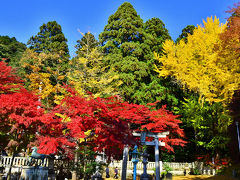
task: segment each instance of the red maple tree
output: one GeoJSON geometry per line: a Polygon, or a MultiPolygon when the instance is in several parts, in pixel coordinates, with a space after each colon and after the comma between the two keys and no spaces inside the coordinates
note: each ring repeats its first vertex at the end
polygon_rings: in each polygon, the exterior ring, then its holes
{"type": "Polygon", "coordinates": [[[73,153],[70,149],[79,144],[79,139],[83,138],[89,138],[88,146],[92,144],[95,151],[100,152],[104,150],[108,157],[121,154],[124,144],[132,144],[136,142],[136,139],[132,136],[132,132],[136,130],[140,131],[142,130],[146,130],[154,132],[159,132],[170,131],[170,135],[164,141],[167,143],[166,148],[173,151],[172,145],[184,145],[186,142],[181,139],[184,135],[183,130],[179,128],[178,124],[182,121],[175,119],[178,118],[163,107],[157,111],[154,104],[151,108],[141,105],[131,104],[121,101],[117,97],[103,98],[94,98],[92,97],[86,98],[79,96],[71,90],[71,96],[66,97],[61,104],[54,108],[52,112],[48,114],[49,118],[43,118],[47,121],[42,123],[46,124],[41,131],[42,136],[40,138],[40,146],[41,152],[48,153],[53,153],[60,149],[72,157],[73,153]],[[92,131],[88,137],[84,132],[92,131]]]}
{"type": "Polygon", "coordinates": [[[16,90],[20,88],[19,84],[23,82],[15,73],[14,75],[15,71],[14,71],[11,66],[7,66],[7,63],[0,61],[0,94],[12,93],[16,90]]]}
{"type": "Polygon", "coordinates": [[[61,153],[71,158],[77,146],[83,145],[80,139],[84,138],[88,140],[88,145],[95,148],[94,150],[100,152],[104,150],[109,157],[121,154],[124,144],[134,144],[136,141],[132,134],[133,131],[144,131],[160,132],[169,131],[170,135],[165,139],[161,140],[166,142],[166,148],[173,151],[173,145],[184,145],[185,141],[181,139],[184,135],[183,130],[179,128],[180,121],[170,112],[164,107],[160,109],[156,109],[155,104],[150,104],[151,108],[142,105],[130,104],[121,100],[117,97],[101,98],[94,98],[90,96],[87,98],[79,96],[74,90],[68,88],[70,95],[65,98],[60,105],[53,107],[52,111],[45,113],[37,96],[23,88],[20,84],[21,80],[13,74],[11,68],[6,66],[7,65],[1,62],[0,73],[0,79],[4,80],[0,86],[2,94],[0,94],[0,129],[6,137],[9,147],[19,148],[26,147],[27,143],[34,142],[38,144],[40,149],[39,153],[61,153]],[[35,142],[35,137],[37,137],[37,141],[35,142]]]}
{"type": "Polygon", "coordinates": [[[33,141],[35,136],[34,136],[37,131],[37,129],[41,124],[44,113],[44,109],[41,108],[41,104],[38,100],[38,96],[35,95],[23,88],[21,83],[23,82],[19,77],[14,74],[14,70],[4,62],[0,62],[0,130],[1,132],[0,136],[1,140],[0,143],[2,147],[7,146],[11,151],[15,152],[19,151],[33,141]]]}

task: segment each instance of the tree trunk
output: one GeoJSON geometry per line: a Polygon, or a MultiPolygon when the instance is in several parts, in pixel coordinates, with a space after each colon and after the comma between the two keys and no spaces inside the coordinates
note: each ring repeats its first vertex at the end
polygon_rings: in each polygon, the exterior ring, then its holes
{"type": "Polygon", "coordinates": [[[76,168],[78,161],[78,152],[75,152],[74,162],[74,166],[75,166],[73,171],[72,174],[72,180],[77,180],[77,172],[76,168]]]}

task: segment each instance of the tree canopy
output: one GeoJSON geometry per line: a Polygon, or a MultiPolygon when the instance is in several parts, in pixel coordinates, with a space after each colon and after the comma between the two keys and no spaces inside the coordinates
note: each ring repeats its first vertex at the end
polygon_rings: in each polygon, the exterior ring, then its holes
{"type": "Polygon", "coordinates": [[[40,27],[40,32],[37,33],[37,35],[31,37],[28,42],[29,48],[34,50],[35,52],[39,53],[43,52],[47,53],[50,52],[54,53],[58,53],[64,56],[69,56],[69,52],[67,42],[67,40],[63,34],[61,26],[55,21],[49,21],[46,25],[45,23],[41,26],[40,27]]]}
{"type": "MultiPolygon", "coordinates": [[[[14,153],[31,142],[40,147],[40,152],[48,153],[59,153],[72,159],[75,148],[81,144],[81,138],[87,137],[90,130],[92,136],[89,143],[94,145],[94,150],[99,152],[106,148],[108,157],[114,156],[121,152],[123,145],[127,143],[131,144],[136,142],[132,135],[132,131],[145,129],[149,131],[158,132],[170,131],[171,135],[165,139],[167,149],[173,152],[173,146],[178,145],[182,146],[186,143],[182,139],[184,136],[183,130],[178,127],[180,122],[177,117],[163,107],[160,109],[155,109],[155,104],[149,104],[150,108],[146,106],[126,103],[117,97],[101,98],[95,98],[91,96],[87,97],[79,96],[73,89],[66,87],[68,93],[59,105],[54,106],[51,110],[46,111],[40,102],[38,96],[20,86],[18,90],[12,93],[5,91],[0,96],[0,120],[1,136],[6,136],[5,140],[8,141],[10,147],[14,148],[14,153]],[[136,124],[131,126],[128,124],[136,124]]],[[[6,87],[9,84],[17,83],[18,81],[14,75],[12,75],[11,68],[7,68],[5,63],[1,62],[4,68],[0,71],[7,69],[6,73],[0,73],[0,79],[5,79],[7,74],[7,79],[2,86],[6,87]]]]}
{"type": "MultiPolygon", "coordinates": [[[[118,89],[119,91],[119,95],[127,101],[140,104],[144,104],[158,100],[167,99],[164,92],[168,91],[166,87],[161,83],[157,77],[157,73],[152,69],[155,62],[153,55],[154,50],[160,53],[162,44],[167,39],[171,39],[163,22],[159,18],[154,18],[144,23],[133,7],[130,3],[124,2],[114,14],[109,17],[108,23],[105,27],[103,32],[100,34],[99,39],[101,43],[104,57],[105,64],[112,68],[122,82],[118,89]]],[[[167,97],[171,100],[171,95],[167,97]]]]}
{"type": "Polygon", "coordinates": [[[76,51],[77,57],[83,57],[87,58],[87,57],[92,50],[96,48],[99,44],[99,43],[95,38],[95,37],[92,33],[88,32],[84,34],[80,32],[82,34],[82,38],[79,40],[77,40],[77,45],[75,45],[75,48],[78,50],[76,51]]]}
{"type": "Polygon", "coordinates": [[[14,67],[20,67],[20,63],[19,62],[22,55],[26,48],[26,45],[22,43],[17,41],[15,37],[10,38],[9,36],[0,36],[0,60],[5,60],[3,61],[10,63],[8,64],[14,67]]]}
{"type": "Polygon", "coordinates": [[[183,39],[176,45],[171,41],[167,41],[164,45],[164,51],[166,55],[157,58],[163,65],[157,70],[161,76],[166,76],[170,75],[173,76],[182,83],[185,87],[197,92],[205,99],[210,102],[218,102],[222,101],[229,102],[234,92],[238,87],[239,77],[238,70],[231,68],[237,66],[237,61],[235,60],[230,62],[226,65],[226,61],[220,61],[218,54],[220,51],[216,49],[217,45],[220,49],[222,47],[220,37],[219,39],[220,34],[225,30],[226,27],[227,26],[219,23],[219,19],[215,18],[214,21],[212,18],[208,18],[206,22],[204,20],[204,27],[199,26],[194,31],[193,35],[188,35],[186,44],[183,39]]]}

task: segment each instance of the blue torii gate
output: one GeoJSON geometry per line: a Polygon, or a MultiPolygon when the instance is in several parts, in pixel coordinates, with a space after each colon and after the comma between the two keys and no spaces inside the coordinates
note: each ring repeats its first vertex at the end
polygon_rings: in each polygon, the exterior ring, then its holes
{"type": "MultiPolygon", "coordinates": [[[[165,146],[165,143],[157,140],[160,138],[166,138],[167,134],[168,136],[169,134],[168,130],[167,132],[156,133],[150,132],[135,132],[134,131],[133,136],[140,136],[140,141],[142,145],[153,146],[155,146],[155,162],[156,176],[156,180],[160,180],[160,175],[159,158],[159,146],[165,146]],[[153,141],[149,142],[147,141],[146,143],[146,137],[153,137],[154,139],[153,141]]],[[[127,144],[124,148],[123,155],[122,172],[122,180],[126,180],[127,161],[128,153],[128,146],[127,144]]],[[[144,171],[145,173],[147,168],[146,165],[147,163],[145,163],[144,167],[144,171]]]]}

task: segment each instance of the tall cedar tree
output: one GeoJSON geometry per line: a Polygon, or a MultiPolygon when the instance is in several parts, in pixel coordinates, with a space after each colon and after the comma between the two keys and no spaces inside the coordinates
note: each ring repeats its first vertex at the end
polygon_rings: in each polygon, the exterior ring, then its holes
{"type": "Polygon", "coordinates": [[[39,31],[37,35],[31,37],[27,44],[29,45],[29,48],[34,50],[34,51],[39,53],[43,52],[47,53],[45,52],[57,53],[62,52],[63,55],[68,56],[69,56],[69,52],[67,42],[67,40],[63,34],[61,26],[55,21],[50,21],[46,24],[43,24],[40,28],[40,33],[39,31]]]}
{"type": "Polygon", "coordinates": [[[148,55],[151,55],[147,63],[150,68],[150,79],[151,79],[150,83],[144,85],[137,95],[138,101],[142,103],[141,104],[155,101],[159,101],[159,105],[163,105],[167,104],[168,109],[173,110],[174,110],[174,107],[178,105],[181,99],[182,99],[183,93],[179,86],[175,83],[171,77],[167,79],[158,77],[158,73],[155,70],[155,65],[161,66],[161,62],[160,64],[156,59],[157,58],[152,57],[152,53],[155,52],[161,55],[163,52],[163,43],[167,40],[171,40],[171,38],[166,28],[164,23],[158,18],[153,18],[144,23],[144,32],[145,30],[146,39],[144,40],[144,44],[148,45],[150,47],[151,51],[152,52],[148,55]]]}
{"type": "Polygon", "coordinates": [[[149,46],[143,46],[144,38],[143,21],[130,3],[124,2],[118,9],[115,14],[111,15],[109,18],[108,23],[105,27],[103,32],[100,34],[99,39],[103,47],[103,51],[106,55],[105,60],[107,65],[108,65],[115,70],[116,74],[118,74],[120,79],[123,83],[119,88],[120,94],[126,100],[130,102],[135,102],[135,98],[136,92],[141,89],[143,83],[150,81],[150,79],[148,75],[150,71],[147,65],[144,52],[149,52],[150,50],[149,46]]]}
{"type": "Polygon", "coordinates": [[[162,98],[167,93],[164,93],[165,88],[160,85],[158,80],[155,77],[156,73],[154,73],[153,68],[154,60],[152,51],[158,49],[162,42],[166,39],[170,37],[162,21],[156,18],[151,19],[144,25],[143,21],[129,2],[124,2],[114,14],[109,17],[108,23],[105,27],[103,32],[100,34],[99,39],[102,44],[103,53],[105,54],[105,63],[114,69],[115,73],[118,74],[122,83],[119,88],[119,93],[126,101],[141,104],[145,104],[149,102],[153,102],[162,98]]]}
{"type": "Polygon", "coordinates": [[[40,32],[37,33],[37,35],[31,37],[27,44],[29,45],[29,49],[31,49],[38,53],[55,54],[59,55],[62,58],[52,59],[47,59],[44,63],[46,68],[49,67],[54,70],[59,63],[61,66],[61,72],[66,73],[68,67],[69,57],[69,52],[67,42],[67,40],[63,34],[61,26],[55,21],[51,21],[46,24],[43,24],[40,28],[40,32]]]}
{"type": "Polygon", "coordinates": [[[162,20],[161,20],[158,18],[152,18],[144,23],[144,29],[147,34],[148,34],[148,39],[144,42],[149,44],[151,48],[151,51],[158,53],[162,53],[162,45],[166,40],[167,39],[171,39],[171,38],[168,31],[165,26],[165,25],[162,20]]]}
{"type": "Polygon", "coordinates": [[[21,60],[23,66],[25,71],[25,75],[28,81],[29,88],[34,91],[38,89],[40,94],[42,98],[48,98],[43,101],[48,107],[54,105],[57,96],[59,97],[63,95],[60,90],[60,86],[67,82],[66,74],[69,68],[69,52],[67,44],[67,40],[63,34],[61,26],[55,21],[51,21],[46,24],[43,24],[40,28],[40,32],[36,35],[31,37],[28,42],[29,48],[24,54],[21,60]],[[51,87],[46,91],[42,91],[43,87],[51,87]],[[45,95],[40,93],[45,92],[45,95]],[[44,82],[48,82],[47,84],[44,82]]]}

